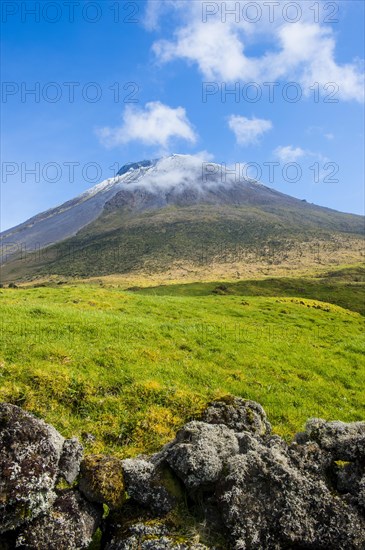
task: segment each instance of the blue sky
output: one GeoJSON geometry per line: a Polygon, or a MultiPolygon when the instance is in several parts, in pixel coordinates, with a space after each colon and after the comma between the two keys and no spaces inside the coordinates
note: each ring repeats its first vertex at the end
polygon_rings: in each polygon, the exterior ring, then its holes
{"type": "Polygon", "coordinates": [[[349,212],[364,213],[364,98],[363,93],[364,3],[360,1],[332,2],[215,2],[160,0],[127,2],[105,1],[2,2],[2,143],[1,230],[13,226],[38,213],[73,197],[102,180],[113,176],[117,167],[129,162],[175,153],[198,154],[217,163],[236,164],[237,173],[258,176],[262,182],[281,191],[318,204],[349,212]]]}

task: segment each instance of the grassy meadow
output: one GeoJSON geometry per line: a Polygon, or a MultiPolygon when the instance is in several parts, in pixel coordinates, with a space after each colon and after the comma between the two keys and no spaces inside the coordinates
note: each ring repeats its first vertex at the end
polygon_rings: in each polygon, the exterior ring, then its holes
{"type": "Polygon", "coordinates": [[[259,401],[266,410],[275,432],[288,438],[301,429],[306,419],[313,416],[350,421],[365,419],[365,362],[363,270],[357,267],[310,280],[281,279],[183,285],[127,290],[121,287],[93,283],[71,283],[47,286],[0,289],[0,400],[19,405],[51,423],[65,436],[78,436],[84,444],[87,452],[105,452],[124,457],[154,451],[173,437],[176,430],[191,418],[197,418],[208,402],[214,398],[232,394],[259,401]]]}
{"type": "Polygon", "coordinates": [[[196,296],[205,296],[213,294],[224,295],[282,297],[299,297],[314,299],[338,305],[342,307],[365,315],[365,268],[358,266],[354,266],[333,271],[320,273],[315,276],[277,277],[269,277],[258,279],[251,279],[234,282],[227,281],[221,282],[198,282],[179,284],[166,284],[144,288],[132,288],[132,290],[151,295],[196,296]]]}

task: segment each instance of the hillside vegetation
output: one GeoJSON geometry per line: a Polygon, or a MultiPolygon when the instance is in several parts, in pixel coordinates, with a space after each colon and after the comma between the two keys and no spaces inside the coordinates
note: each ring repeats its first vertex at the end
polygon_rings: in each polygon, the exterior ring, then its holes
{"type": "MultiPolygon", "coordinates": [[[[331,214],[316,207],[314,213],[281,208],[271,212],[254,207],[203,204],[186,207],[166,207],[158,210],[132,214],[120,208],[106,212],[72,237],[42,250],[30,248],[23,252],[17,260],[10,261],[1,268],[3,281],[21,281],[53,275],[65,277],[79,277],[104,276],[114,274],[140,274],[145,277],[158,273],[168,273],[178,269],[185,270],[195,280],[207,277],[214,270],[220,278],[225,275],[233,278],[238,272],[240,277],[248,278],[268,269],[275,275],[282,274],[291,270],[297,273],[304,269],[312,269],[316,267],[360,262],[364,257],[363,234],[363,219],[359,216],[340,214],[331,214]]],[[[3,260],[10,260],[10,252],[3,260]]]]}

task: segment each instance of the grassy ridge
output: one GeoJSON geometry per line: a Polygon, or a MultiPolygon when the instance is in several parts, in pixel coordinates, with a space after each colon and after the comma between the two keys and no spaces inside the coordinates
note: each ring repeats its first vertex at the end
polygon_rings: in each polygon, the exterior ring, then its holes
{"type": "Polygon", "coordinates": [[[114,453],[123,456],[155,450],[171,438],[178,427],[201,411],[207,402],[214,397],[230,393],[259,401],[266,409],[277,433],[289,437],[301,427],[308,416],[317,416],[348,421],[362,419],[365,413],[364,320],[358,313],[313,300],[293,297],[267,297],[211,294],[206,296],[151,296],[86,284],[52,288],[2,289],[0,293],[1,330],[0,335],[0,399],[21,405],[53,424],[66,436],[79,435],[89,451],[114,453]]]}
{"type": "Polygon", "coordinates": [[[221,295],[283,297],[300,297],[314,299],[338,305],[342,307],[365,315],[365,268],[361,266],[345,268],[327,273],[315,278],[311,277],[287,277],[247,280],[235,282],[227,282],[221,283],[217,282],[164,285],[142,289],[136,289],[139,293],[161,296],[205,296],[213,294],[221,295]]]}

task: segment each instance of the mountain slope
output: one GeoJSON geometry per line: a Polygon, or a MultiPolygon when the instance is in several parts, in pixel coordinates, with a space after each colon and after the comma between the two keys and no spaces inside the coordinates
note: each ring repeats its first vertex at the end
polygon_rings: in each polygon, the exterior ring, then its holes
{"type": "Polygon", "coordinates": [[[41,248],[61,241],[73,235],[100,215],[106,203],[121,189],[125,181],[141,178],[148,169],[153,161],[147,163],[137,163],[125,166],[118,172],[117,177],[106,180],[75,198],[57,207],[50,209],[31,218],[22,224],[1,233],[2,245],[14,245],[14,252],[17,244],[22,244],[24,248],[36,247],[41,248]]]}
{"type": "Polygon", "coordinates": [[[349,262],[360,261],[364,223],[362,216],[346,214],[307,203],[274,190],[254,181],[241,178],[217,164],[205,163],[196,157],[175,155],[163,159],[130,164],[123,167],[115,178],[102,183],[75,199],[42,214],[17,227],[2,234],[2,241],[8,254],[3,259],[3,277],[12,279],[56,274],[82,276],[137,272],[149,273],[168,270],[177,266],[189,269],[209,270],[212,264],[234,264],[235,269],[248,263],[262,263],[281,264],[289,259],[292,264],[301,260],[314,263],[319,246],[327,262],[328,252],[349,262]],[[16,252],[21,249],[27,252],[20,257],[16,252]],[[9,253],[13,245],[14,254],[9,253]]]}

